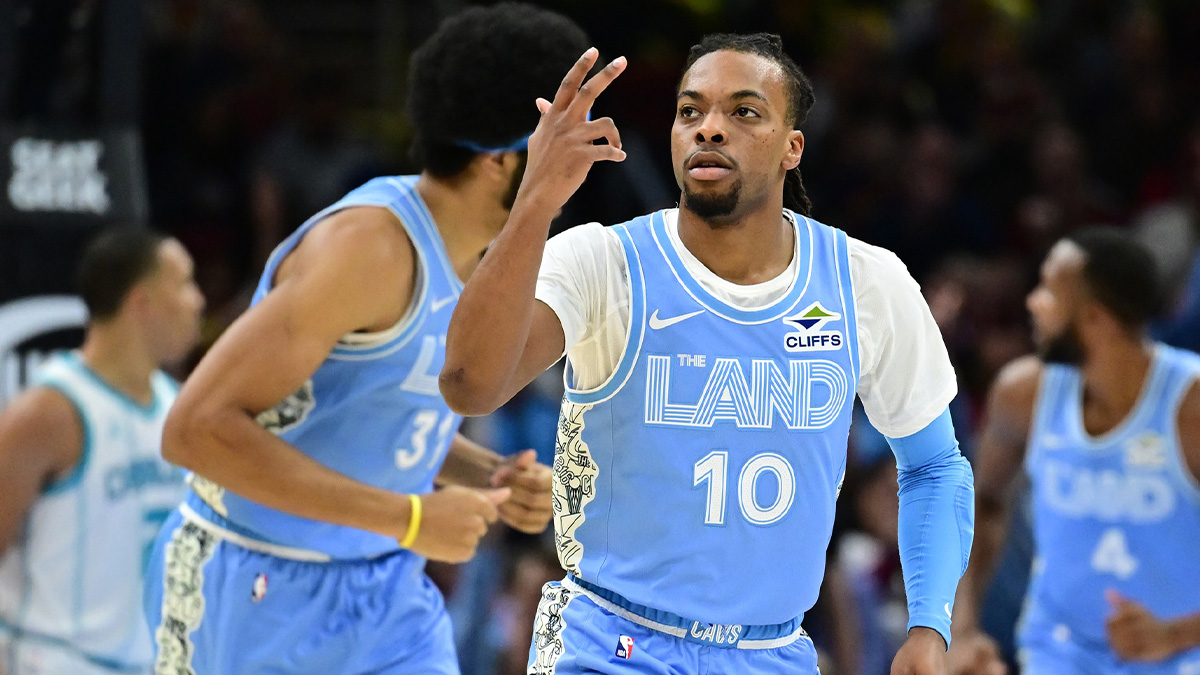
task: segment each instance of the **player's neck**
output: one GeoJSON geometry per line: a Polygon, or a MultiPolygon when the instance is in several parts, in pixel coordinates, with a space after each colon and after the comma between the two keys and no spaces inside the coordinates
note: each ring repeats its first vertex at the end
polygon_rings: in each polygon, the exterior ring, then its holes
{"type": "Polygon", "coordinates": [[[771,280],[783,273],[791,262],[795,250],[794,227],[782,214],[782,205],[777,208],[757,209],[732,221],[714,225],[684,207],[679,209],[678,227],[680,240],[692,255],[719,277],[736,284],[749,285],[771,280]]]}
{"type": "Polygon", "coordinates": [[[153,401],[153,391],[151,383],[151,376],[158,366],[143,343],[144,339],[117,322],[101,324],[92,324],[89,328],[81,352],[83,363],[108,384],[131,399],[147,405],[153,401]]]}
{"type": "Polygon", "coordinates": [[[465,280],[477,264],[481,256],[503,224],[506,214],[497,209],[495,196],[481,189],[478,183],[468,180],[449,180],[437,178],[423,172],[416,184],[416,189],[429,209],[452,264],[460,279],[465,280]],[[484,215],[497,212],[499,221],[494,223],[484,215]]]}
{"type": "Polygon", "coordinates": [[[1150,374],[1154,353],[1153,343],[1147,340],[1134,338],[1104,340],[1091,347],[1081,368],[1085,406],[1094,406],[1115,416],[1119,420],[1124,418],[1136,404],[1150,374]]]}

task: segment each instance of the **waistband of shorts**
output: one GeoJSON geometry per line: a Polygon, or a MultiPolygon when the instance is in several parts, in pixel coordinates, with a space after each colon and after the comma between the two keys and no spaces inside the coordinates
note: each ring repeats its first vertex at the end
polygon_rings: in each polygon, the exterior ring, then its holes
{"type": "Polygon", "coordinates": [[[190,491],[179,507],[180,512],[185,520],[221,539],[246,549],[282,558],[304,562],[330,562],[334,559],[327,554],[312,550],[290,547],[263,540],[256,535],[241,528],[220,515],[199,496],[190,491]]]}
{"type": "Polygon", "coordinates": [[[723,624],[690,619],[668,612],[644,606],[630,601],[616,593],[585,581],[569,573],[562,583],[569,589],[583,594],[603,609],[632,622],[689,642],[726,649],[773,649],[789,645],[802,638],[807,639],[807,634],[801,626],[803,615],[783,623],[771,625],[723,624]]]}

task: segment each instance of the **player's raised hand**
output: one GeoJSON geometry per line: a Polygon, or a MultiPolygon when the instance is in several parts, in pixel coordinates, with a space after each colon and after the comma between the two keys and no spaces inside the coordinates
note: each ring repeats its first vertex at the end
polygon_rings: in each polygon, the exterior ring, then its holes
{"type": "Polygon", "coordinates": [[[511,498],[498,507],[500,519],[513,528],[531,534],[538,534],[545,530],[552,516],[552,472],[549,466],[536,462],[536,451],[525,450],[506,459],[491,477],[492,486],[510,488],[512,492],[511,498]]]}
{"type": "Polygon", "coordinates": [[[1105,595],[1113,610],[1106,622],[1106,632],[1111,646],[1119,658],[1128,661],[1158,661],[1173,655],[1179,648],[1174,634],[1169,623],[1158,619],[1146,608],[1141,604],[1122,596],[1114,590],[1108,590],[1105,595]]]}
{"type": "Polygon", "coordinates": [[[440,490],[422,495],[422,515],[417,536],[408,549],[431,560],[453,563],[464,562],[473,556],[479,541],[486,533],[489,525],[498,519],[498,507],[509,499],[512,491],[508,488],[489,489],[483,490],[453,486],[449,486],[440,490]]]}
{"type": "Polygon", "coordinates": [[[528,161],[518,199],[532,200],[546,209],[558,210],[581,185],[593,163],[600,161],[623,161],[625,156],[614,120],[608,117],[589,121],[588,115],[596,99],[626,68],[625,57],[615,59],[585,83],[585,77],[598,58],[598,51],[593,47],[585,52],[565,76],[552,102],[538,98],[537,105],[543,116],[528,142],[528,161]],[[608,143],[597,145],[592,142],[603,137],[608,143]]]}

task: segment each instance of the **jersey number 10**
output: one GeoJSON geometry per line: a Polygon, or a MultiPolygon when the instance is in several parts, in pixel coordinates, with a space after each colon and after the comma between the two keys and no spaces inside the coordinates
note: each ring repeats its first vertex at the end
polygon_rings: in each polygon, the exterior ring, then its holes
{"type": "MultiPolygon", "coordinates": [[[[739,505],[744,518],[755,525],[770,525],[782,519],[791,508],[795,494],[795,477],[793,468],[784,456],[771,452],[763,452],[752,457],[742,468],[739,475],[737,488],[739,505]],[[779,489],[773,504],[763,506],[758,498],[759,479],[763,473],[773,473],[777,481],[779,489]]],[[[723,525],[725,521],[729,452],[724,450],[714,450],[696,463],[694,469],[694,487],[707,482],[708,488],[704,523],[711,525],[723,525]]]]}

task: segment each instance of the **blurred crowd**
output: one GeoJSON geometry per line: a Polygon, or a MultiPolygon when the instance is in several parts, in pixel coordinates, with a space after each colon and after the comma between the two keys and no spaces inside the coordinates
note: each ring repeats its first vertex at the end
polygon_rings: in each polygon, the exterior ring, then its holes
{"type": "MultiPolygon", "coordinates": [[[[625,1],[541,0],[580,22],[607,58],[625,54],[630,67],[599,104],[620,128],[630,161],[598,168],[555,225],[560,229],[588,221],[617,222],[676,202],[668,143],[675,88],[689,46],[706,32],[768,30],[779,34],[814,83],[817,102],[805,126],[806,150],[801,167],[817,219],[896,252],[922,285],[960,375],[955,424],[967,453],[989,383],[1001,365],[1031,349],[1024,302],[1047,246],[1072,228],[1101,223],[1130,228],[1152,248],[1169,285],[1157,326],[1158,338],[1200,350],[1200,9],[1200,3],[1184,0],[653,0],[625,1]]],[[[274,245],[314,213],[371,176],[407,170],[403,79],[408,51],[444,16],[467,3],[444,0],[289,2],[278,0],[157,0],[148,6],[142,122],[152,222],[190,247],[209,307],[205,332],[209,343],[245,308],[262,264],[274,245]]],[[[883,675],[907,621],[895,538],[895,472],[890,451],[863,419],[851,437],[851,462],[821,603],[805,622],[827,657],[826,673],[883,675]]],[[[434,569],[457,619],[464,673],[523,673],[539,587],[561,574],[548,541],[497,531],[474,563],[434,569]]],[[[561,382],[550,372],[498,414],[470,423],[467,433],[505,453],[533,446],[545,463],[551,459],[561,382]]],[[[1019,522],[989,610],[990,627],[1004,642],[1017,610],[1027,552],[1019,522]]]]}

